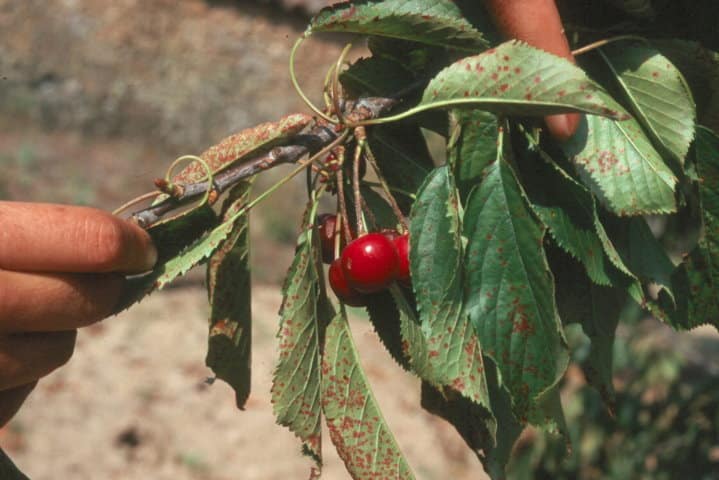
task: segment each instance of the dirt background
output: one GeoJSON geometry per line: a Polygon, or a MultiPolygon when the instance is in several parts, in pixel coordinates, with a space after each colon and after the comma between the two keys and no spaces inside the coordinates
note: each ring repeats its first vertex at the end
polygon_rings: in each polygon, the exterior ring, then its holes
{"type": "MultiPolygon", "coordinates": [[[[0,0],[0,199],[86,204],[110,209],[149,189],[153,178],[162,176],[169,163],[180,154],[197,153],[232,132],[295,111],[305,111],[290,85],[287,69],[288,51],[306,26],[308,15],[326,3],[320,0],[284,0],[280,2],[172,0],[0,0]]],[[[244,412],[236,410],[232,392],[222,381],[210,386],[204,381],[211,374],[205,367],[207,308],[201,273],[191,274],[176,287],[156,294],[127,312],[81,331],[72,361],[42,381],[16,417],[0,434],[0,445],[32,479],[267,479],[306,478],[310,467],[293,435],[273,422],[269,393],[280,299],[277,287],[289,264],[304,192],[295,184],[258,207],[252,218],[254,309],[253,393],[244,412]]],[[[417,381],[403,373],[388,357],[360,313],[351,322],[369,376],[389,424],[420,479],[484,478],[478,461],[466,449],[450,427],[419,409],[417,381]]],[[[308,41],[299,54],[299,78],[316,101],[323,77],[345,43],[343,38],[308,41]]],[[[325,479],[348,478],[338,457],[326,442],[325,479]]],[[[282,171],[263,175],[259,188],[281,175],[282,171]]]]}

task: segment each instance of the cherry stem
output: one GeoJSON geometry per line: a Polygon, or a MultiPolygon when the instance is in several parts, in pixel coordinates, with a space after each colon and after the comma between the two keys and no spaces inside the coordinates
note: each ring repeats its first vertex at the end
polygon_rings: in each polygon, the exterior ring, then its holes
{"type": "Polygon", "coordinates": [[[345,150],[344,146],[340,146],[336,155],[339,167],[336,173],[338,204],[341,216],[345,217],[344,228],[346,238],[348,242],[352,240],[351,232],[349,226],[349,219],[346,204],[346,200],[344,190],[344,176],[343,172],[345,155],[345,150]]]}
{"type": "Polygon", "coordinates": [[[648,43],[647,39],[643,37],[634,35],[621,35],[605,39],[599,40],[574,50],[571,52],[573,56],[577,56],[586,53],[590,51],[601,47],[613,42],[625,40],[635,40],[643,42],[648,43]]]}
{"type": "MultiPolygon", "coordinates": [[[[385,193],[393,211],[399,222],[399,233],[402,234],[409,230],[404,216],[390,188],[381,172],[376,160],[368,143],[364,151],[366,160],[370,164],[376,175],[384,192],[385,193]]],[[[365,127],[357,127],[361,129],[365,127]]]]}
{"type": "Polygon", "coordinates": [[[118,215],[133,206],[141,202],[158,196],[164,193],[160,191],[152,191],[141,195],[125,203],[116,209],[111,213],[114,215],[118,215]]]}
{"type": "MultiPolygon", "coordinates": [[[[389,186],[389,190],[395,193],[397,193],[407,197],[413,200],[416,199],[416,195],[408,191],[395,187],[389,186]]],[[[383,188],[381,183],[364,180],[362,180],[360,184],[372,187],[376,187],[383,188]]]]}
{"type": "Polygon", "coordinates": [[[334,251],[333,260],[339,257],[340,253],[341,243],[341,229],[344,223],[343,218],[342,212],[338,211],[336,217],[335,227],[334,232],[334,251]]]}
{"type": "Polygon", "coordinates": [[[366,232],[366,228],[364,224],[361,201],[361,194],[359,184],[359,166],[364,146],[364,142],[357,138],[355,133],[355,137],[357,141],[354,152],[353,165],[352,163],[353,170],[352,183],[354,198],[354,203],[358,237],[364,235],[366,232]]]}
{"type": "Polygon", "coordinates": [[[379,224],[375,216],[369,207],[364,198],[361,199],[362,208],[369,218],[372,225],[374,229],[378,229],[379,228],[379,224]]]}
{"type": "Polygon", "coordinates": [[[339,75],[344,62],[345,58],[352,46],[351,44],[347,44],[341,53],[335,65],[332,84],[332,99],[334,110],[340,125],[344,125],[346,121],[343,114],[343,110],[341,106],[341,96],[339,79],[339,75]]]}
{"type": "Polygon", "coordinates": [[[337,123],[337,121],[327,115],[312,103],[302,90],[296,77],[294,66],[294,58],[299,47],[306,37],[303,34],[295,43],[291,50],[289,61],[289,70],[290,78],[294,88],[299,96],[310,109],[320,117],[331,123],[337,123]]]}

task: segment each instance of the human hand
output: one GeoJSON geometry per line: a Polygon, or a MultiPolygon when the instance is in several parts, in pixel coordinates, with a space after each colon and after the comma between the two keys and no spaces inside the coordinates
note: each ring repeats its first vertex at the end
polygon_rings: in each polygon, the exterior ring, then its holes
{"type": "MultiPolygon", "coordinates": [[[[574,62],[574,58],[569,47],[563,28],[556,5],[554,0],[484,0],[485,4],[500,32],[507,38],[515,38],[526,42],[531,45],[574,62]]],[[[546,116],[545,120],[549,133],[558,140],[563,141],[568,140],[575,133],[581,118],[577,113],[546,116]]]]}
{"type": "Polygon", "coordinates": [[[13,202],[0,202],[0,426],[6,424],[18,410],[39,379],[66,363],[73,353],[77,328],[92,324],[113,313],[124,285],[124,274],[143,272],[153,267],[157,254],[148,234],[139,227],[99,210],[83,207],[13,202]]]}

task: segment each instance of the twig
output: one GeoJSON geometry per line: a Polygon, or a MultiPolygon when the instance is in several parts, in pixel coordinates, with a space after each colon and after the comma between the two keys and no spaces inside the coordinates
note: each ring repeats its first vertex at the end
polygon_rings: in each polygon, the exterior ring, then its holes
{"type": "MultiPolygon", "coordinates": [[[[294,163],[307,154],[312,155],[338,138],[339,134],[321,120],[306,133],[294,136],[287,140],[287,145],[275,147],[268,151],[260,152],[216,174],[211,187],[219,195],[237,183],[260,172],[281,164],[294,163]]],[[[182,194],[164,200],[157,204],[133,213],[131,218],[142,227],[146,228],[158,221],[167,213],[188,203],[207,192],[210,183],[206,181],[182,185],[182,194]]],[[[352,121],[360,121],[378,117],[398,104],[399,100],[394,98],[374,97],[366,97],[353,102],[347,102],[345,106],[345,118],[352,121]]]]}

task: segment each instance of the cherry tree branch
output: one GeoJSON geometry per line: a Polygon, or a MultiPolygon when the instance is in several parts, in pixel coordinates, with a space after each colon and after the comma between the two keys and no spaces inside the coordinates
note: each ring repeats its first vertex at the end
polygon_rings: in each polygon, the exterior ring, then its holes
{"type": "MultiPolygon", "coordinates": [[[[283,146],[277,146],[267,151],[261,151],[216,174],[211,184],[207,181],[174,185],[173,194],[159,203],[132,213],[131,219],[143,228],[147,228],[161,219],[164,215],[197,199],[211,188],[213,195],[218,196],[242,180],[281,164],[295,163],[306,155],[313,155],[336,139],[341,134],[322,121],[318,121],[308,132],[290,137],[283,146]]],[[[400,101],[398,95],[390,97],[365,97],[353,102],[346,102],[344,117],[350,124],[378,117],[397,105],[400,101]]]]}

